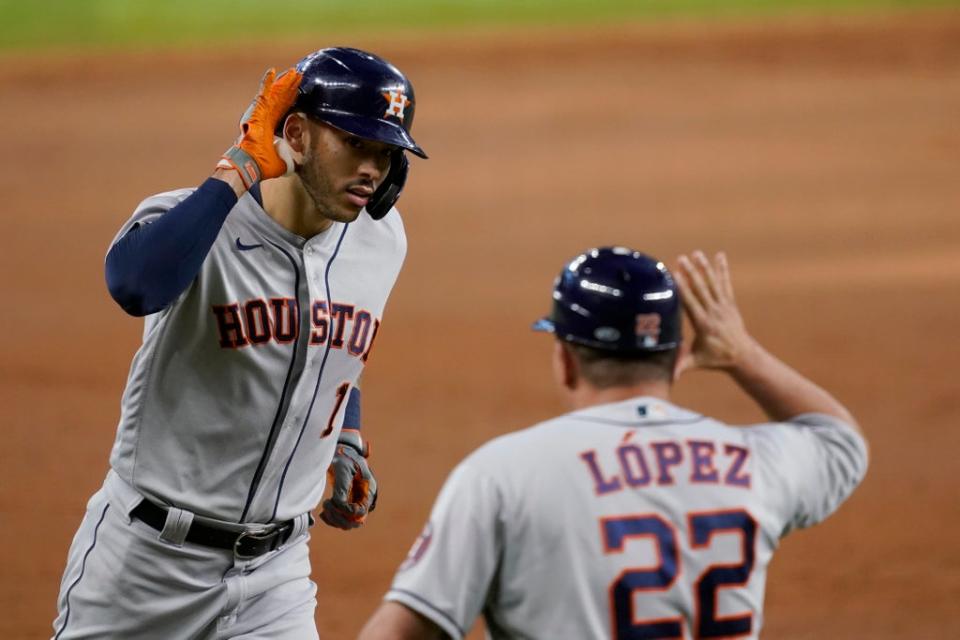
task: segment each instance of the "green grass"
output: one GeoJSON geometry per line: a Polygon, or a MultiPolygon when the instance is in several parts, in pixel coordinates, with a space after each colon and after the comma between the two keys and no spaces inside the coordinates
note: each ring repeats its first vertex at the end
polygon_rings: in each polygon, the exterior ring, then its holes
{"type": "Polygon", "coordinates": [[[0,50],[32,50],[70,46],[147,48],[224,43],[316,35],[328,38],[341,33],[396,33],[427,29],[460,29],[473,26],[502,26],[578,24],[687,17],[715,19],[759,15],[864,11],[947,6],[960,7],[960,0],[389,0],[0,0],[0,50]]]}

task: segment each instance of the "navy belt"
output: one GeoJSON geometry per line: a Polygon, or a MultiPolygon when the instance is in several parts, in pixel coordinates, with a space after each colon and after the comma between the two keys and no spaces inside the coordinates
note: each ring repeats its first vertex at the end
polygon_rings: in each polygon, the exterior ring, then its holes
{"type": "MultiPolygon", "coordinates": [[[[244,559],[254,558],[274,550],[288,540],[294,528],[294,522],[290,520],[276,525],[265,532],[239,532],[215,527],[197,522],[192,523],[185,537],[185,541],[201,545],[230,550],[239,558],[244,559]]],[[[144,498],[129,514],[160,532],[164,529],[167,516],[167,509],[144,498]]]]}

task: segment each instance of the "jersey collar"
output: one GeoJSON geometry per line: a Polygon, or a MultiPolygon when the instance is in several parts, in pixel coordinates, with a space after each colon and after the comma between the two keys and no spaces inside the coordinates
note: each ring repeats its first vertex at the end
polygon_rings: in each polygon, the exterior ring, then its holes
{"type": "Polygon", "coordinates": [[[686,410],[660,398],[642,396],[622,401],[592,406],[570,413],[569,417],[581,420],[626,426],[630,427],[663,425],[667,424],[696,422],[702,419],[702,415],[686,410]]]}

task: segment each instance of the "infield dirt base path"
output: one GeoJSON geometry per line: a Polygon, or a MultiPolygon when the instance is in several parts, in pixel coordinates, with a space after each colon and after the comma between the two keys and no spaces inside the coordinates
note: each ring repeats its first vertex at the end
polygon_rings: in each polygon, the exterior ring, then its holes
{"type": "MultiPolygon", "coordinates": [[[[549,379],[549,339],[529,333],[529,323],[548,308],[551,280],[567,258],[594,244],[628,244],[667,260],[693,248],[728,250],[743,311],[753,332],[774,351],[847,401],[869,435],[873,462],[865,484],[836,516],[820,527],[788,537],[769,574],[766,638],[943,638],[960,636],[960,493],[955,459],[960,448],[957,321],[960,311],[960,12],[907,16],[708,27],[683,25],[440,39],[435,42],[355,42],[390,58],[414,79],[419,100],[415,133],[432,159],[413,162],[412,178],[402,200],[410,250],[364,381],[364,420],[382,490],[379,508],[362,532],[344,533],[317,526],[312,543],[321,636],[351,638],[375,607],[422,524],[443,477],[462,456],[491,437],[563,411],[549,379]]],[[[144,195],[201,182],[235,134],[233,129],[265,66],[289,64],[325,42],[288,42],[252,51],[8,59],[0,72],[5,140],[0,186],[4,195],[2,400],[4,443],[0,450],[1,638],[49,637],[59,580],[71,536],[106,469],[123,383],[142,325],[113,306],[103,286],[102,257],[114,232],[144,195]]],[[[732,422],[757,421],[761,415],[722,376],[692,373],[677,389],[678,402],[732,422]]]]}

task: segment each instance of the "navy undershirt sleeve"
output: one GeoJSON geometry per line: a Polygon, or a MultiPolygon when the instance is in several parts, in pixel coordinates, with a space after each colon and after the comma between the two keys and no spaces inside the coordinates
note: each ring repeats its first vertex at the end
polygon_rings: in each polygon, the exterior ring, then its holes
{"type": "Polygon", "coordinates": [[[226,218],[238,199],[230,185],[218,179],[210,178],[188,197],[153,222],[136,225],[108,251],[105,266],[106,281],[111,296],[128,313],[135,316],[143,316],[162,310],[179,296],[196,277],[226,218]]]}
{"type": "Polygon", "coordinates": [[[352,387],[347,402],[343,424],[344,428],[350,428],[360,430],[361,426],[361,403],[360,405],[361,392],[358,387],[352,387]]]}

